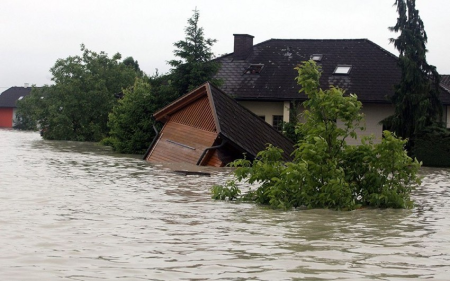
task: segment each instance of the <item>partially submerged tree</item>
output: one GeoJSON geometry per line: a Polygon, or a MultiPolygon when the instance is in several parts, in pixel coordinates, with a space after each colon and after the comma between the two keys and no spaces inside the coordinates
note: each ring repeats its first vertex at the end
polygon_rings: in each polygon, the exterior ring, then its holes
{"type": "Polygon", "coordinates": [[[203,28],[199,26],[199,12],[196,8],[193,15],[188,21],[188,25],[185,29],[186,38],[173,44],[177,49],[173,52],[178,59],[172,60],[167,63],[172,67],[171,74],[172,84],[180,96],[208,81],[216,85],[220,83],[220,81],[212,77],[218,72],[220,65],[216,62],[212,61],[214,55],[211,48],[217,40],[213,39],[205,39],[203,28]]]}
{"type": "Polygon", "coordinates": [[[122,153],[137,154],[144,154],[150,143],[156,134],[153,125],[159,130],[160,126],[152,119],[152,114],[162,107],[171,102],[174,98],[172,89],[164,83],[165,77],[160,77],[157,75],[149,78],[137,78],[133,86],[123,90],[124,95],[109,115],[108,125],[110,129],[109,137],[102,141],[104,144],[111,145],[115,151],[122,153]]]}
{"type": "MultiPolygon", "coordinates": [[[[44,138],[58,140],[99,141],[108,134],[107,122],[109,113],[117,102],[115,95],[127,87],[133,84],[135,77],[139,76],[134,67],[130,67],[121,62],[121,56],[118,52],[111,58],[104,52],[97,53],[87,49],[81,45],[82,56],[71,56],[65,59],[58,59],[51,69],[54,85],[46,86],[31,94],[31,99],[40,101],[38,105],[34,107],[34,111],[28,113],[38,122],[44,138]]],[[[22,110],[21,114],[27,112],[22,110]]],[[[29,102],[24,99],[24,103],[29,102]]],[[[28,109],[33,109],[30,105],[28,109]]]]}
{"type": "Polygon", "coordinates": [[[399,65],[402,71],[401,80],[399,84],[395,86],[395,92],[391,99],[395,107],[395,114],[382,122],[400,137],[409,139],[408,148],[412,149],[414,145],[414,139],[419,134],[427,127],[438,124],[442,119],[442,107],[439,97],[439,86],[440,78],[434,66],[428,64],[426,60],[426,50],[427,37],[423,22],[419,16],[419,12],[415,7],[415,0],[396,0],[394,5],[397,5],[398,16],[396,25],[388,29],[394,32],[400,32],[399,38],[391,39],[391,41],[400,53],[399,58],[399,65]]]}
{"type": "Polygon", "coordinates": [[[364,137],[358,146],[347,145],[346,138],[356,138],[356,130],[364,128],[360,125],[363,116],[360,112],[361,104],[355,95],[344,96],[344,91],[335,87],[325,90],[319,88],[320,69],[312,60],[297,68],[299,75],[296,79],[309,99],[302,104],[305,108],[304,117],[305,123],[298,124],[296,131],[304,137],[297,142],[293,162],[282,162],[282,151],[270,145],[265,151],[261,151],[253,163],[245,159],[236,161],[231,165],[238,168],[234,172],[235,178],[224,186],[214,186],[212,190],[214,199],[234,199],[239,198],[284,209],[295,207],[344,209],[353,209],[363,206],[405,208],[411,207],[410,193],[413,187],[421,181],[417,175],[420,163],[410,158],[404,149],[406,141],[397,138],[388,131],[384,131],[384,136],[380,143],[375,144],[372,137],[364,137]],[[251,184],[258,184],[257,190],[252,190],[241,196],[235,181],[247,181],[251,184]]]}
{"type": "Polygon", "coordinates": [[[109,116],[110,137],[109,139],[114,150],[123,153],[138,153],[142,154],[148,146],[149,138],[153,131],[154,122],[152,120],[151,115],[155,109],[153,108],[154,102],[154,98],[150,85],[141,79],[136,79],[134,85],[124,90],[124,96],[113,109],[109,116]]]}
{"type": "Polygon", "coordinates": [[[17,108],[15,118],[15,129],[37,131],[39,126],[39,121],[45,109],[45,101],[44,99],[48,90],[48,86],[46,86],[39,88],[33,86],[30,94],[17,102],[17,108]]]}

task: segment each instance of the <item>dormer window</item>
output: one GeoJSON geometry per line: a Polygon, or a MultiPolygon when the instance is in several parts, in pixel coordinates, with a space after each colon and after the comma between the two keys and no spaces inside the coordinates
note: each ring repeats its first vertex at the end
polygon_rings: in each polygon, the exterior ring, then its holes
{"type": "Polygon", "coordinates": [[[251,64],[244,72],[244,74],[259,74],[262,70],[264,66],[263,64],[251,64]]]}
{"type": "Polygon", "coordinates": [[[322,59],[323,55],[321,54],[315,54],[311,55],[310,59],[316,62],[320,62],[322,59]]]}
{"type": "Polygon", "coordinates": [[[349,74],[352,67],[351,65],[338,65],[335,69],[333,74],[347,75],[349,74]]]}

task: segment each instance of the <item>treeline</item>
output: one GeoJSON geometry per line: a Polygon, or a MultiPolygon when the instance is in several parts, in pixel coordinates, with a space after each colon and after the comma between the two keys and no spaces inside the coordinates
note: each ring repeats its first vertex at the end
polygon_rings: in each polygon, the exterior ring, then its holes
{"type": "Polygon", "coordinates": [[[43,138],[48,140],[101,141],[120,153],[144,153],[155,134],[152,113],[206,81],[219,84],[219,81],[213,79],[219,68],[218,64],[212,61],[214,55],[211,49],[216,40],[205,38],[203,28],[198,26],[199,10],[194,10],[193,16],[189,19],[185,32],[185,39],[174,43],[175,48],[174,53],[177,59],[168,62],[172,69],[166,74],[147,75],[140,69],[138,61],[131,57],[122,59],[120,52],[110,57],[104,52],[97,53],[81,45],[81,55],[71,56],[65,59],[58,59],[50,70],[54,84],[38,88],[34,87],[30,95],[18,102],[16,118],[18,129],[40,130],[43,138]]]}

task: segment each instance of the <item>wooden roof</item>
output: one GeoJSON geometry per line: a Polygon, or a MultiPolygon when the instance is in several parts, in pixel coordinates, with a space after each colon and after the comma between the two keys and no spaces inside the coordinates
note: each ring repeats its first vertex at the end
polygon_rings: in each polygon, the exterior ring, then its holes
{"type": "Polygon", "coordinates": [[[212,110],[216,130],[219,136],[227,140],[237,147],[243,150],[252,158],[256,157],[258,152],[265,149],[269,143],[284,150],[284,157],[286,160],[290,159],[290,155],[294,150],[292,142],[267,123],[247,109],[240,105],[231,97],[216,87],[209,83],[205,83],[200,87],[185,95],[175,101],[157,112],[153,115],[157,121],[167,122],[171,116],[188,105],[207,95],[212,110]]]}

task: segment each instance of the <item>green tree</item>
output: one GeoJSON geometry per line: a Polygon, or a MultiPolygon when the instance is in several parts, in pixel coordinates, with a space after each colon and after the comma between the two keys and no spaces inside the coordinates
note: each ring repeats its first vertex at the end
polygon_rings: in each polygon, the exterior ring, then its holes
{"type": "Polygon", "coordinates": [[[133,57],[128,57],[123,60],[123,64],[134,69],[137,74],[139,74],[139,76],[143,76],[144,74],[142,70],[141,70],[138,62],[136,59],[135,61],[133,57]]]}
{"type": "Polygon", "coordinates": [[[51,69],[53,85],[43,87],[40,91],[46,94],[41,103],[34,108],[43,107],[30,115],[37,120],[42,131],[44,139],[87,141],[99,141],[107,135],[108,131],[107,122],[109,113],[117,102],[115,95],[134,83],[135,77],[140,75],[134,69],[121,62],[121,56],[118,52],[111,58],[104,52],[97,53],[87,49],[81,45],[82,56],[71,56],[65,59],[58,59],[51,69]]]}
{"type": "Polygon", "coordinates": [[[16,121],[15,129],[24,130],[30,130],[37,131],[39,126],[39,121],[45,109],[45,102],[46,92],[48,92],[48,86],[46,86],[39,88],[33,86],[30,94],[17,102],[16,121]]]}
{"type": "Polygon", "coordinates": [[[411,150],[414,146],[414,141],[417,135],[421,133],[427,127],[438,124],[442,119],[442,107],[439,97],[439,88],[440,78],[434,66],[428,64],[426,60],[426,50],[427,37],[423,22],[419,16],[419,12],[415,7],[415,0],[396,0],[394,5],[397,5],[398,16],[396,25],[388,29],[394,32],[400,32],[399,38],[391,39],[391,41],[400,53],[399,58],[399,64],[402,73],[400,83],[395,86],[395,92],[391,99],[395,107],[395,111],[394,115],[389,117],[382,122],[400,137],[409,139],[408,150],[411,150]]]}
{"type": "Polygon", "coordinates": [[[177,48],[174,52],[175,56],[179,58],[168,62],[171,67],[171,77],[174,88],[180,96],[208,81],[217,85],[219,85],[220,81],[213,78],[221,66],[216,62],[212,61],[214,55],[211,48],[217,40],[213,39],[205,39],[203,28],[198,26],[199,16],[199,12],[196,8],[193,15],[188,21],[188,25],[185,29],[186,38],[173,44],[177,48]]]}
{"type": "Polygon", "coordinates": [[[364,206],[404,208],[411,206],[410,193],[415,184],[421,182],[417,174],[421,164],[409,157],[404,149],[406,141],[397,138],[386,130],[383,139],[376,145],[372,137],[364,137],[358,146],[347,145],[346,139],[351,138],[356,139],[356,130],[364,129],[361,123],[363,116],[360,112],[362,104],[353,93],[344,97],[344,91],[335,87],[325,90],[319,89],[321,70],[312,60],[297,68],[299,74],[297,80],[302,87],[302,91],[308,96],[308,100],[303,103],[305,123],[298,123],[296,131],[304,137],[297,142],[293,162],[282,162],[282,150],[269,145],[267,149],[260,152],[253,163],[245,159],[233,162],[232,166],[236,167],[235,178],[224,186],[216,186],[212,188],[214,199],[231,199],[238,198],[272,206],[276,208],[288,209],[294,207],[345,209],[349,210],[364,206]],[[241,195],[236,182],[247,181],[251,184],[257,184],[257,188],[241,195]]]}
{"type": "Polygon", "coordinates": [[[164,86],[158,85],[157,76],[147,81],[149,79],[136,79],[134,85],[124,90],[124,96],[113,109],[109,116],[110,137],[102,142],[110,144],[114,150],[122,153],[139,154],[143,154],[146,150],[152,140],[155,136],[155,132],[153,128],[155,125],[159,128],[152,117],[152,114],[168,102],[172,98],[164,92],[164,86]],[[153,82],[154,86],[149,83],[153,82]]]}

